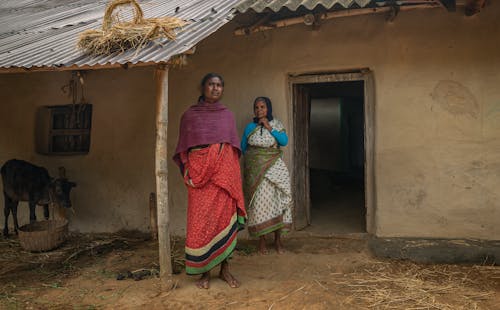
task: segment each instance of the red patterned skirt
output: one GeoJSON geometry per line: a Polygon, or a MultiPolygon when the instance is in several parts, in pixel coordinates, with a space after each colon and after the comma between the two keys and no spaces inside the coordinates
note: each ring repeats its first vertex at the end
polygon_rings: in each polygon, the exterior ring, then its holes
{"type": "Polygon", "coordinates": [[[186,239],[186,273],[191,274],[200,274],[208,271],[230,256],[236,244],[237,234],[246,216],[242,189],[238,150],[227,144],[213,144],[208,147],[181,154],[181,159],[184,165],[184,181],[188,188],[187,232],[186,239]]]}

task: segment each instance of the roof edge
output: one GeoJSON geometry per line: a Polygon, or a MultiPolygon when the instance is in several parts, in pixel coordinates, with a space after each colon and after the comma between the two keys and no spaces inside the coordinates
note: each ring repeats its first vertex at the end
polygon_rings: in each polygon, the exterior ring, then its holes
{"type": "Polygon", "coordinates": [[[163,61],[159,62],[139,62],[134,64],[130,63],[121,64],[117,63],[100,65],[99,64],[91,65],[86,65],[78,66],[80,65],[64,66],[45,66],[25,68],[26,67],[18,67],[0,68],[0,74],[30,73],[35,72],[59,72],[68,71],[89,70],[93,70],[116,69],[120,68],[123,69],[127,69],[137,67],[141,67],[161,65],[173,65],[170,61],[163,61]]]}

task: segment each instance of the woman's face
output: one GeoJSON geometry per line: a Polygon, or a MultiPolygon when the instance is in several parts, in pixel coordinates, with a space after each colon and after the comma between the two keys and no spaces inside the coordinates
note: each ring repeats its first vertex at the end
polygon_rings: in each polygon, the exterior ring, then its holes
{"type": "Polygon", "coordinates": [[[214,103],[218,101],[221,97],[223,92],[223,85],[221,80],[217,77],[213,77],[206,81],[203,88],[203,94],[206,102],[210,103],[214,103]]]}
{"type": "Polygon", "coordinates": [[[265,102],[261,101],[257,101],[254,106],[254,111],[255,117],[260,118],[258,119],[262,118],[267,117],[267,106],[265,102]]]}

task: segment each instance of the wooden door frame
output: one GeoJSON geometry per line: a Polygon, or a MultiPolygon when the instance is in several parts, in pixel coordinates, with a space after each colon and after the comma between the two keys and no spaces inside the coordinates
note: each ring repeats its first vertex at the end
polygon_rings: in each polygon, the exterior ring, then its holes
{"type": "MultiPolygon", "coordinates": [[[[288,115],[288,120],[293,130],[290,131],[291,139],[294,150],[297,150],[296,131],[304,127],[295,123],[297,106],[298,102],[294,92],[297,86],[301,84],[310,84],[336,82],[359,81],[364,81],[364,118],[365,176],[364,175],[365,188],[366,229],[368,233],[374,234],[376,226],[375,220],[376,208],[376,190],[375,167],[375,92],[373,72],[368,69],[364,68],[360,69],[338,72],[291,74],[288,76],[289,98],[290,107],[288,115]]],[[[304,156],[297,152],[292,152],[291,157],[291,172],[292,184],[300,184],[300,180],[296,180],[296,172],[300,169],[304,169],[303,162],[308,163],[308,149],[305,154],[305,158],[298,158],[304,156]]],[[[301,191],[293,189],[294,201],[304,201],[305,203],[307,221],[310,225],[310,218],[309,181],[304,182],[306,197],[296,197],[301,191]]],[[[294,222],[296,222],[298,208],[296,205],[294,215],[294,222]]],[[[309,128],[307,123],[305,128],[309,128]]]]}

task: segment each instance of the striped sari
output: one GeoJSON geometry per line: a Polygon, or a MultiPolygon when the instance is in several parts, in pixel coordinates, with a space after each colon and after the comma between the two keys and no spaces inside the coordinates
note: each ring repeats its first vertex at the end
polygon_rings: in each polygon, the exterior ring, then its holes
{"type": "Polygon", "coordinates": [[[184,165],[184,181],[188,189],[187,227],[185,251],[186,255],[186,274],[201,274],[207,272],[230,256],[236,245],[237,234],[243,223],[246,216],[242,191],[239,161],[239,153],[237,149],[228,144],[213,144],[208,147],[181,153],[181,160],[184,165]]]}
{"type": "MultiPolygon", "coordinates": [[[[248,230],[251,237],[258,237],[280,229],[284,232],[290,230],[292,223],[292,202],[289,172],[282,159],[282,151],[278,149],[276,140],[268,130],[262,130],[259,125],[246,137],[248,142],[248,148],[245,154],[245,169],[244,184],[245,198],[247,202],[248,220],[248,230]]],[[[284,130],[283,125],[275,119],[270,122],[271,126],[278,131],[284,130]]]]}

